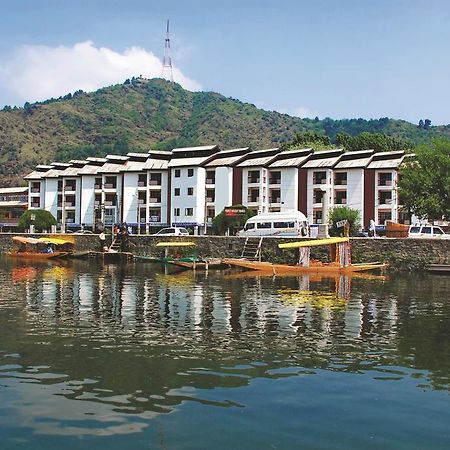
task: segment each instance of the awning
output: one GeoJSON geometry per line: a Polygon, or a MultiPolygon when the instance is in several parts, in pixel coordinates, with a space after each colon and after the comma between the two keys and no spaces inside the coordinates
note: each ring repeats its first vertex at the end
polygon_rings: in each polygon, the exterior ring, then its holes
{"type": "Polygon", "coordinates": [[[279,244],[278,247],[284,249],[318,246],[336,244],[345,242],[349,242],[349,237],[335,237],[337,238],[320,239],[316,240],[300,241],[288,243],[279,244]]]}
{"type": "Polygon", "coordinates": [[[20,236],[14,236],[12,237],[13,241],[18,242],[24,244],[37,244],[41,242],[40,240],[35,238],[31,238],[20,236]]]}
{"type": "Polygon", "coordinates": [[[39,242],[45,243],[49,244],[48,243],[56,245],[72,244],[74,243],[70,241],[65,239],[59,238],[47,237],[43,237],[38,239],[39,242]]]}

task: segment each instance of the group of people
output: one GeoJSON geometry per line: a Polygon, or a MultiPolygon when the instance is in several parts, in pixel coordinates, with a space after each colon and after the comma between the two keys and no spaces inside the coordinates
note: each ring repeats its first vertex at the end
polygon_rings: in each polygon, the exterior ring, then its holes
{"type": "MultiPolygon", "coordinates": [[[[121,225],[114,225],[113,230],[113,234],[112,239],[120,243],[120,248],[121,252],[125,252],[129,251],[129,235],[133,233],[131,233],[131,228],[126,223],[121,225]]],[[[106,245],[106,235],[103,230],[99,233],[100,247],[100,251],[103,252],[108,251],[108,247],[106,245]]]]}

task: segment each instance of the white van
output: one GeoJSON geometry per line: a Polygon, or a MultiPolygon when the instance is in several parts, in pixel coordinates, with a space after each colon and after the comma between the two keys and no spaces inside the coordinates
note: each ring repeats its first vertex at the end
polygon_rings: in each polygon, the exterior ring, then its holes
{"type": "Polygon", "coordinates": [[[244,229],[238,232],[237,235],[243,237],[261,236],[288,237],[304,237],[308,236],[308,221],[306,216],[302,213],[298,211],[291,211],[289,212],[280,212],[259,214],[248,219],[245,224],[244,229]]]}
{"type": "Polygon", "coordinates": [[[419,224],[415,225],[411,225],[409,229],[409,238],[431,238],[446,239],[450,239],[450,235],[444,232],[441,227],[428,224],[422,225],[419,224]]]}

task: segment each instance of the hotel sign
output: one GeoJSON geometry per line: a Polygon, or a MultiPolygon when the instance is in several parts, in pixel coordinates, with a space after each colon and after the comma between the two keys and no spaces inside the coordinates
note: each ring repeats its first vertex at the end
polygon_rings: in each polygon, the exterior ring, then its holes
{"type": "Polygon", "coordinates": [[[244,215],[246,212],[246,208],[244,207],[226,207],[224,208],[225,216],[228,217],[234,217],[240,215],[244,215]]]}

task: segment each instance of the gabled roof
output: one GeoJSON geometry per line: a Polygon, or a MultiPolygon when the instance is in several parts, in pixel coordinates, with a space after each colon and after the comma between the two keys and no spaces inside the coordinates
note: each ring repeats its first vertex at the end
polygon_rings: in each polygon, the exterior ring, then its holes
{"type": "Polygon", "coordinates": [[[314,152],[302,167],[303,168],[311,169],[316,168],[330,168],[334,166],[339,159],[343,153],[343,149],[337,149],[333,150],[327,150],[314,152]]]}
{"type": "Polygon", "coordinates": [[[245,159],[250,150],[248,146],[243,148],[234,149],[228,150],[223,150],[218,152],[214,155],[213,159],[205,164],[206,167],[210,167],[231,166],[235,165],[244,159],[245,159]]]}
{"type": "Polygon", "coordinates": [[[17,187],[12,187],[0,188],[0,195],[2,195],[13,194],[11,195],[25,193],[28,191],[28,186],[23,186],[25,187],[20,186],[17,187]]]}
{"type": "Polygon", "coordinates": [[[363,168],[367,166],[371,159],[374,153],[374,150],[365,150],[361,151],[353,151],[344,153],[336,164],[333,168],[336,169],[342,169],[363,168]]]}
{"type": "Polygon", "coordinates": [[[313,151],[310,147],[306,149],[289,150],[279,153],[274,161],[267,166],[270,168],[296,167],[300,167],[311,155],[313,151]]]}
{"type": "Polygon", "coordinates": [[[411,154],[407,154],[403,151],[397,151],[393,152],[381,152],[374,154],[371,161],[366,168],[371,169],[394,169],[398,168],[403,161],[405,157],[414,156],[411,154]]]}
{"type": "Polygon", "coordinates": [[[259,150],[252,152],[248,153],[243,161],[238,164],[237,163],[237,167],[261,167],[266,165],[273,161],[276,157],[276,155],[280,152],[280,148],[270,148],[272,149],[259,150]]]}

